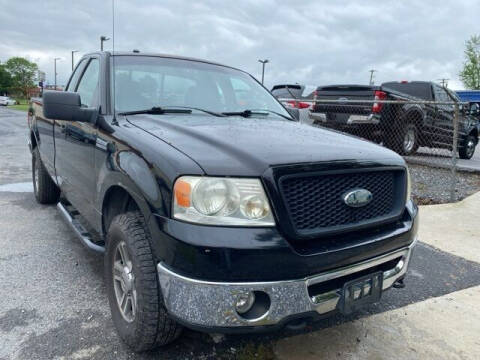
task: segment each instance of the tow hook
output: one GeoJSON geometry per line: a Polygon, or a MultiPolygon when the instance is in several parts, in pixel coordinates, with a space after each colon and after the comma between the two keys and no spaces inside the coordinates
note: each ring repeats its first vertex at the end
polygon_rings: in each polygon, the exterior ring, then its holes
{"type": "Polygon", "coordinates": [[[403,278],[398,280],[393,284],[393,286],[394,288],[399,289],[405,288],[406,284],[405,286],[404,280],[403,278]]]}

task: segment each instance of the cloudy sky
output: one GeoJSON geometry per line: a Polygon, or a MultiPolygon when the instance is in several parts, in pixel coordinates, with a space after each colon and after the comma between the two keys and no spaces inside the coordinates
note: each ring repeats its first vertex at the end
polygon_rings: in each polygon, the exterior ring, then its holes
{"type": "MultiPolygon", "coordinates": [[[[261,66],[257,60],[267,58],[266,86],[281,82],[295,82],[316,85],[338,83],[368,83],[370,69],[376,69],[375,83],[393,80],[435,80],[449,77],[449,87],[456,89],[464,88],[457,77],[463,62],[464,43],[472,34],[480,33],[480,0],[440,1],[436,0],[398,1],[264,0],[115,0],[116,50],[130,50],[135,49],[203,58],[227,64],[246,70],[258,78],[261,74],[261,66]]],[[[0,62],[12,56],[24,56],[37,62],[47,74],[47,80],[53,84],[53,57],[61,57],[58,67],[58,84],[65,84],[72,68],[70,50],[80,50],[75,56],[99,49],[99,35],[112,36],[111,0],[55,0],[29,1],[0,0],[0,62]]],[[[112,40],[105,43],[105,50],[111,50],[112,40]]]]}

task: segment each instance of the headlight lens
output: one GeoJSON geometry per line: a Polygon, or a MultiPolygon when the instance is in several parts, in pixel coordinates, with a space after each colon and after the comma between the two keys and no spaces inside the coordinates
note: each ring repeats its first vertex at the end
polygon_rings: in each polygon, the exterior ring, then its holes
{"type": "Polygon", "coordinates": [[[174,186],[173,217],[182,220],[190,222],[213,225],[254,226],[275,226],[270,206],[262,185],[259,179],[229,178],[184,176],[177,179],[174,186]]]}

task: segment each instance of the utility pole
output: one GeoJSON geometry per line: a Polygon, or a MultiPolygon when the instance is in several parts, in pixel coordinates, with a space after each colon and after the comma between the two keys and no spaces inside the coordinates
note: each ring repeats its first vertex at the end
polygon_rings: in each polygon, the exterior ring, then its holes
{"type": "Polygon", "coordinates": [[[57,90],[57,77],[56,64],[57,60],[59,60],[62,58],[54,58],[54,89],[57,90]]]}
{"type": "Polygon", "coordinates": [[[103,51],[103,42],[110,40],[110,38],[108,38],[105,36],[101,36],[100,39],[101,47],[101,51],[103,51]]]}
{"type": "Polygon", "coordinates": [[[263,86],[264,83],[264,76],[265,68],[265,64],[269,62],[268,58],[263,60],[258,60],[261,64],[262,62],[262,78],[261,82],[263,86]]]}
{"type": "Polygon", "coordinates": [[[438,79],[440,82],[442,86],[442,87],[447,88],[448,86],[448,80],[450,79],[446,78],[442,78],[438,79]]]}
{"type": "Polygon", "coordinates": [[[370,78],[369,85],[374,85],[374,73],[378,71],[374,69],[370,69],[372,70],[369,70],[370,74],[370,78]]]}
{"type": "Polygon", "coordinates": [[[72,73],[74,69],[74,53],[78,52],[78,50],[74,50],[72,51],[71,52],[71,61],[72,73]]]}

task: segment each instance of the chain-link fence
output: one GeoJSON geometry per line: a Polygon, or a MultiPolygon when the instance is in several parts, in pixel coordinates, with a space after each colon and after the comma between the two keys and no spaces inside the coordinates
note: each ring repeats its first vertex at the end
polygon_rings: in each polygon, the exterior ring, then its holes
{"type": "MultiPolygon", "coordinates": [[[[463,195],[459,194],[457,165],[459,158],[466,160],[473,158],[478,139],[478,109],[470,109],[468,105],[454,101],[437,102],[432,101],[388,100],[358,100],[350,98],[341,98],[334,100],[301,101],[311,103],[310,109],[300,109],[300,121],[316,126],[324,127],[356,136],[384,146],[402,155],[409,164],[413,185],[414,195],[420,203],[433,203],[455,201],[463,195]]],[[[475,186],[480,186],[480,177],[473,180],[475,186]]],[[[290,99],[281,99],[281,101],[293,101],[290,99]]]]}

